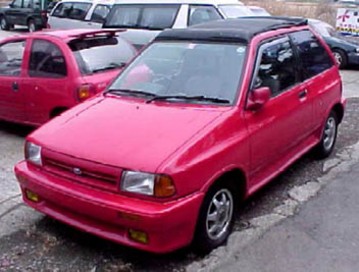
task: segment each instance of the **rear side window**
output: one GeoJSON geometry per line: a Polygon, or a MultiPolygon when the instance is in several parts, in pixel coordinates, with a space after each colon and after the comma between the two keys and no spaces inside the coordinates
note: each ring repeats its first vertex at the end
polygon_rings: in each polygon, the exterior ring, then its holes
{"type": "Polygon", "coordinates": [[[87,75],[110,70],[122,67],[136,54],[136,50],[127,42],[120,38],[116,37],[97,37],[99,38],[83,39],[74,40],[69,43],[69,46],[72,50],[80,70],[83,75],[87,75]]]}
{"type": "Polygon", "coordinates": [[[304,78],[305,79],[312,77],[328,69],[334,65],[333,61],[326,50],[313,33],[308,30],[297,32],[290,34],[291,39],[296,46],[303,66],[304,78]]]}
{"type": "Polygon", "coordinates": [[[180,5],[166,4],[158,5],[160,4],[152,5],[137,5],[115,5],[108,16],[106,24],[106,27],[120,27],[135,28],[154,29],[161,30],[167,28],[171,28],[175,21],[180,5]]]}
{"type": "Polygon", "coordinates": [[[0,45],[0,75],[11,76],[16,76],[20,75],[21,71],[22,61],[23,63],[23,57],[25,46],[25,40],[20,40],[22,41],[10,42],[6,43],[2,45],[0,45]]]}
{"type": "Polygon", "coordinates": [[[87,3],[60,3],[55,9],[52,14],[52,16],[59,17],[63,17],[72,19],[83,20],[85,19],[87,13],[91,6],[91,4],[87,3]]]}
{"type": "Polygon", "coordinates": [[[49,41],[43,40],[34,40],[32,45],[30,57],[29,69],[29,73],[30,77],[39,77],[58,78],[65,77],[67,74],[66,62],[64,57],[61,51],[58,46],[49,41]]]}
{"type": "Polygon", "coordinates": [[[94,10],[90,20],[94,22],[96,22],[103,23],[108,14],[110,10],[109,6],[103,5],[97,5],[94,10]]]}
{"type": "Polygon", "coordinates": [[[189,11],[189,15],[188,24],[189,26],[202,23],[209,21],[221,19],[222,18],[214,6],[206,5],[202,6],[198,5],[191,5],[189,11]]]}

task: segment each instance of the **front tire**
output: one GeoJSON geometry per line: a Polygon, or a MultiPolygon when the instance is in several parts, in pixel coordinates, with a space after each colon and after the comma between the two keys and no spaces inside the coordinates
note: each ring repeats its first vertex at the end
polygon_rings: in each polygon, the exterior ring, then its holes
{"type": "Polygon", "coordinates": [[[320,142],[318,144],[315,148],[315,156],[319,159],[323,159],[329,157],[329,156],[332,152],[335,146],[337,136],[338,128],[338,118],[335,112],[331,111],[325,123],[320,142]]]}
{"type": "Polygon", "coordinates": [[[6,31],[10,30],[10,26],[7,21],[5,17],[6,16],[2,16],[0,19],[0,26],[2,30],[6,31]]]}
{"type": "Polygon", "coordinates": [[[336,62],[338,65],[340,69],[342,69],[346,67],[348,62],[347,57],[347,56],[344,51],[343,51],[339,49],[334,49],[333,52],[333,54],[335,58],[336,62]]]}
{"type": "Polygon", "coordinates": [[[38,30],[38,28],[35,23],[34,20],[30,19],[28,22],[28,28],[29,32],[34,32],[38,30]]]}
{"type": "Polygon", "coordinates": [[[219,184],[210,189],[205,198],[202,204],[198,220],[193,244],[196,249],[202,253],[206,253],[223,244],[227,239],[232,230],[234,221],[234,216],[236,208],[236,201],[234,191],[230,186],[223,184],[219,184]]]}

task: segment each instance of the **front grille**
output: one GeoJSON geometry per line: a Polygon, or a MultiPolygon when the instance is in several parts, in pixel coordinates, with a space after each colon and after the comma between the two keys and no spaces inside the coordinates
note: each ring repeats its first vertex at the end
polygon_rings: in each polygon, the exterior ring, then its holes
{"type": "Polygon", "coordinates": [[[80,159],[48,150],[43,149],[42,152],[43,165],[45,170],[56,175],[64,177],[67,179],[89,186],[109,191],[113,191],[117,192],[119,187],[118,185],[122,172],[120,168],[115,167],[80,159]]]}

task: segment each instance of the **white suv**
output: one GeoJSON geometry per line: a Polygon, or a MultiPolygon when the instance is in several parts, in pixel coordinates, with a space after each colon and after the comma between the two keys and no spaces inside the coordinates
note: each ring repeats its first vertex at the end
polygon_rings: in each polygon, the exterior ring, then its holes
{"type": "Polygon", "coordinates": [[[101,28],[104,21],[110,11],[112,4],[116,1],[112,0],[63,0],[57,4],[52,10],[49,16],[48,23],[49,27],[53,29],[64,29],[87,28],[101,28]]]}
{"type": "Polygon", "coordinates": [[[228,18],[234,18],[254,15],[250,9],[237,0],[123,0],[115,2],[103,26],[107,28],[125,28],[157,30],[162,30],[168,28],[185,28],[189,26],[213,20],[228,18]]]}

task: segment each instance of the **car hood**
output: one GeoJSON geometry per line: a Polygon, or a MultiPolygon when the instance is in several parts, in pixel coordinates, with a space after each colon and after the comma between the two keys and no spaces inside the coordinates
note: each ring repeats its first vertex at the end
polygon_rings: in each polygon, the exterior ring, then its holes
{"type": "Polygon", "coordinates": [[[150,172],[155,172],[159,165],[199,131],[218,117],[226,110],[222,107],[199,107],[183,106],[173,103],[147,103],[131,100],[121,99],[117,97],[104,97],[99,96],[80,105],[49,122],[30,135],[29,139],[51,150],[72,156],[108,165],[117,166],[128,169],[150,172]]]}
{"type": "Polygon", "coordinates": [[[348,38],[342,37],[344,38],[332,37],[325,37],[324,39],[326,40],[328,44],[336,45],[340,46],[339,45],[346,47],[347,50],[349,48],[352,49],[359,47],[359,43],[355,41],[353,41],[348,38]]]}

